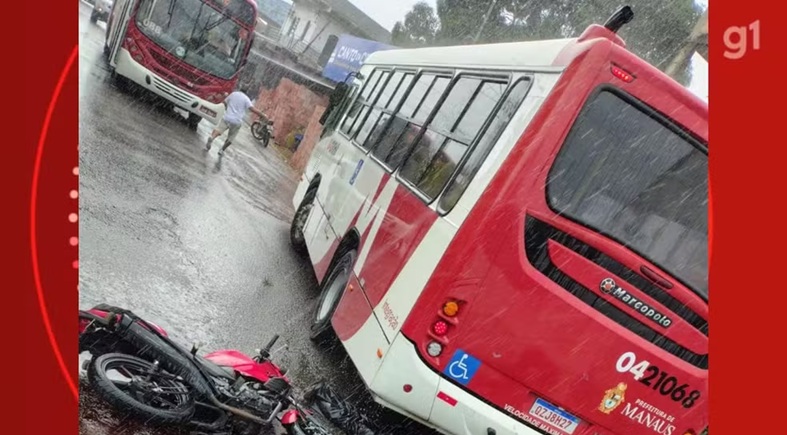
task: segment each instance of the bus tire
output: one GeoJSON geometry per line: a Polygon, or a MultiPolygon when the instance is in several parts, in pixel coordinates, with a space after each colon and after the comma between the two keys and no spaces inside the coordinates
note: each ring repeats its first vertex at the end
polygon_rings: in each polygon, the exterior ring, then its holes
{"type": "Polygon", "coordinates": [[[303,231],[306,223],[313,207],[314,200],[316,196],[316,188],[310,188],[296,211],[291,223],[290,234],[290,241],[293,248],[298,254],[303,255],[307,254],[307,247],[303,231]]]}
{"type": "Polygon", "coordinates": [[[91,13],[90,18],[90,22],[93,23],[97,23],[98,19],[98,16],[94,9],[91,13]]]}
{"type": "Polygon", "coordinates": [[[331,324],[331,319],[348,284],[356,257],[356,250],[352,249],[342,253],[331,268],[327,277],[320,286],[320,296],[314,312],[310,329],[310,339],[315,342],[320,343],[325,341],[333,335],[333,330],[331,324]]]}
{"type": "Polygon", "coordinates": [[[187,123],[190,129],[197,131],[198,127],[198,126],[202,119],[200,116],[192,113],[191,112],[188,116],[187,123]]]}

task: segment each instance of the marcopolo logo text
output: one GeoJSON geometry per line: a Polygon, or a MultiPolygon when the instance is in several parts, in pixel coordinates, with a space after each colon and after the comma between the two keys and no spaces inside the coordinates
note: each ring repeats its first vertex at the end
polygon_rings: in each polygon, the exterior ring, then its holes
{"type": "Polygon", "coordinates": [[[647,318],[657,324],[665,328],[670,326],[672,322],[671,318],[655,309],[646,303],[617,285],[613,279],[608,278],[601,281],[600,288],[602,293],[610,295],[621,301],[647,318]]]}

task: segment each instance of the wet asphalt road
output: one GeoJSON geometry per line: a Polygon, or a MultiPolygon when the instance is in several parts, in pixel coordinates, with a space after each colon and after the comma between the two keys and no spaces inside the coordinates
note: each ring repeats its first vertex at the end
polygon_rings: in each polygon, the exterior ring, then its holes
{"type": "MultiPolygon", "coordinates": [[[[232,348],[249,353],[265,344],[275,332],[283,336],[276,348],[286,343],[289,349],[274,355],[297,386],[305,386],[320,379],[329,379],[339,392],[362,404],[367,401],[353,366],[339,346],[327,349],[312,345],[305,327],[319,295],[310,265],[290,249],[288,238],[289,221],[293,213],[291,202],[298,177],[273,149],[261,149],[245,127],[222,159],[217,156],[217,145],[209,153],[202,149],[212,126],[203,120],[197,132],[189,130],[182,115],[115,88],[102,54],[105,23],[89,23],[90,6],[80,4],[80,33],[80,308],[88,308],[102,302],[126,308],[164,327],[176,340],[186,344],[202,342],[204,351],[232,348]]],[[[80,412],[81,434],[156,434],[104,408],[85,387],[80,412]]],[[[409,425],[392,432],[408,434],[420,431],[409,425]]]]}

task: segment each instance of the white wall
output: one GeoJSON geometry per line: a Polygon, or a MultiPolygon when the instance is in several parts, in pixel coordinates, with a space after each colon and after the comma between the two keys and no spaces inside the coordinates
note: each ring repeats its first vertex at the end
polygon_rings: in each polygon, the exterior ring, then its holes
{"type": "Polygon", "coordinates": [[[350,33],[347,29],[331,20],[328,20],[328,25],[318,36],[316,34],[325,26],[326,16],[319,21],[319,25],[315,28],[312,36],[307,40],[307,44],[314,36],[317,36],[315,41],[311,44],[311,49],[320,53],[326,44],[330,35],[334,35],[338,37],[342,34],[346,33],[350,33]]]}
{"type": "Polygon", "coordinates": [[[302,2],[296,2],[293,6],[290,16],[282,28],[280,43],[285,46],[293,46],[299,42],[304,33],[307,23],[311,23],[303,39],[303,44],[308,44],[316,35],[317,39],[311,44],[310,49],[320,53],[327,42],[330,35],[336,35],[337,37],[344,33],[351,33],[346,28],[332,19],[330,15],[325,12],[320,13],[319,9],[313,5],[302,2]],[[300,20],[292,38],[288,36],[292,22],[299,18],[300,20]],[[325,25],[327,20],[328,26],[318,35],[320,31],[325,25]]]}
{"type": "Polygon", "coordinates": [[[311,22],[310,28],[307,34],[306,40],[308,40],[309,33],[311,33],[318,16],[318,11],[309,5],[305,5],[301,3],[295,3],[292,9],[289,17],[282,29],[281,42],[286,46],[293,42],[293,43],[299,41],[308,23],[311,22]],[[290,31],[293,21],[298,21],[294,34],[290,37],[290,31]]]}

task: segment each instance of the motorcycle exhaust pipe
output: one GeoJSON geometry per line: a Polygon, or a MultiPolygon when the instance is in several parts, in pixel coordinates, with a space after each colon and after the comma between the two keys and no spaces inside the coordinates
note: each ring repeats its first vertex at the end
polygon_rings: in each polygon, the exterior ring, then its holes
{"type": "Polygon", "coordinates": [[[236,415],[243,418],[248,419],[260,424],[267,425],[271,423],[282,410],[283,406],[282,402],[278,402],[274,410],[267,419],[263,419],[243,410],[222,403],[212,394],[208,397],[214,406],[225,411],[236,415]]]}

